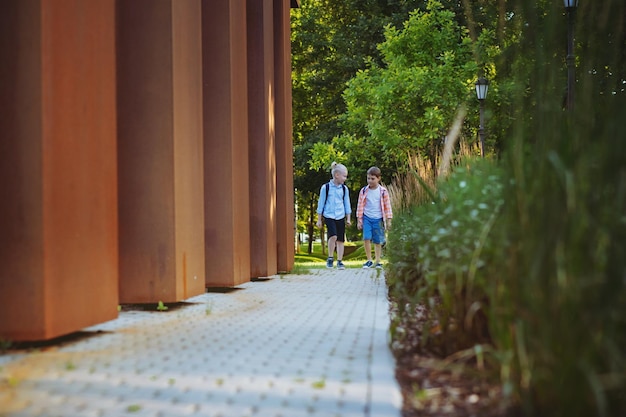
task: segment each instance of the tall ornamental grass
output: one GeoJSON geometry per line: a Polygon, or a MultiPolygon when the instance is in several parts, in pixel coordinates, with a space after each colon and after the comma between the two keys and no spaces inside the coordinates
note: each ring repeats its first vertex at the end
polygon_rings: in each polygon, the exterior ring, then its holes
{"type": "MultiPolygon", "coordinates": [[[[564,109],[562,95],[555,92],[555,85],[565,85],[563,62],[563,4],[555,4],[543,23],[524,35],[520,55],[537,57],[529,78],[530,94],[517,103],[521,117],[515,127],[502,163],[515,184],[505,190],[505,211],[493,240],[504,242],[497,260],[489,265],[488,293],[491,305],[490,326],[494,344],[509,360],[503,363],[501,372],[503,383],[518,395],[526,416],[626,416],[626,129],[626,41],[625,26],[626,6],[622,0],[599,2],[581,1],[576,20],[577,33],[579,37],[574,108],[564,109]]],[[[533,7],[525,1],[519,12],[532,17],[533,7]]]]}
{"type": "Polygon", "coordinates": [[[516,12],[528,21],[516,50],[506,54],[512,66],[519,60],[528,71],[516,81],[522,87],[515,105],[515,125],[503,142],[506,148],[497,162],[476,161],[458,164],[448,178],[437,183],[430,202],[402,210],[389,235],[387,276],[392,296],[405,308],[420,303],[429,307],[431,324],[424,335],[424,343],[447,356],[478,343],[497,366],[488,368],[495,371],[511,404],[518,404],[523,416],[544,417],[626,417],[626,3],[621,0],[594,2],[581,0],[576,19],[578,42],[574,108],[563,108],[563,91],[566,84],[564,57],[565,18],[562,2],[556,0],[547,13],[538,17],[534,1],[520,1],[516,12]]]}

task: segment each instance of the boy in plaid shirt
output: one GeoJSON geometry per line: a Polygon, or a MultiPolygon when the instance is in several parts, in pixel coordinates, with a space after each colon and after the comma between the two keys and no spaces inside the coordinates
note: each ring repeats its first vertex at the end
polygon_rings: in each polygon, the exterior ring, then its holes
{"type": "Polygon", "coordinates": [[[387,189],[380,184],[381,176],[381,170],[375,166],[368,169],[367,174],[367,185],[360,190],[356,213],[357,221],[357,228],[363,232],[364,247],[368,261],[364,263],[363,268],[383,268],[380,260],[382,249],[382,245],[385,239],[383,230],[391,228],[391,220],[393,216],[389,194],[387,189]],[[372,261],[371,246],[373,240],[375,251],[375,262],[372,261]]]}

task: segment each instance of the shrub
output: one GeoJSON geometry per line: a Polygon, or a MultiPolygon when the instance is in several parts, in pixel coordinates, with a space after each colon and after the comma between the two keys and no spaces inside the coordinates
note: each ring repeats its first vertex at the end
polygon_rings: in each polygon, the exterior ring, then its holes
{"type": "Polygon", "coordinates": [[[434,194],[435,201],[409,209],[396,216],[394,227],[389,235],[389,263],[386,276],[392,296],[399,302],[401,308],[412,307],[419,303],[428,305],[430,314],[430,331],[423,332],[424,341],[430,348],[445,355],[489,341],[485,311],[488,301],[485,289],[485,266],[493,252],[493,241],[489,239],[489,234],[502,205],[502,175],[496,164],[490,161],[477,159],[466,159],[444,180],[440,181],[434,194]]]}

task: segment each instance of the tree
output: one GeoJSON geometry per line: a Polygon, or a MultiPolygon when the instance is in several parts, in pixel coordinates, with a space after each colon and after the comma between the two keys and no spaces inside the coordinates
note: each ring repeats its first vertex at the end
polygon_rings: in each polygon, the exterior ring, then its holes
{"type": "Polygon", "coordinates": [[[401,30],[389,25],[385,31],[385,41],[378,46],[382,56],[382,64],[371,61],[369,68],[360,71],[349,83],[344,93],[347,109],[344,119],[344,132],[337,141],[337,147],[344,150],[351,159],[352,165],[376,163],[395,171],[402,171],[408,168],[409,157],[414,154],[428,155],[433,163],[459,105],[470,98],[477,71],[477,65],[473,58],[471,41],[467,29],[456,23],[454,13],[445,9],[439,1],[430,0],[425,11],[414,11],[401,30]]]}
{"type": "MultiPolygon", "coordinates": [[[[533,57],[512,57],[508,51],[520,40],[520,35],[529,22],[516,12],[519,5],[501,0],[439,0],[435,15],[443,17],[440,36],[442,42],[449,35],[455,35],[457,42],[445,53],[429,44],[423,44],[422,64],[403,69],[405,58],[417,59],[420,51],[407,50],[407,56],[403,58],[404,48],[414,48],[419,44],[411,44],[409,37],[418,35],[400,29],[412,10],[428,15],[431,3],[421,0],[302,0],[301,8],[293,11],[292,22],[293,82],[293,111],[295,178],[298,198],[309,200],[316,198],[320,184],[329,178],[328,168],[333,160],[345,163],[350,171],[348,184],[353,191],[365,180],[364,172],[370,165],[379,165],[388,179],[407,166],[408,155],[402,152],[417,150],[410,145],[419,142],[431,157],[435,155],[449,124],[456,105],[463,101],[468,102],[468,112],[463,134],[468,138],[477,138],[478,110],[473,84],[480,74],[491,80],[487,106],[487,148],[497,155],[502,148],[502,141],[518,115],[514,97],[522,92],[530,97],[530,82],[519,84],[520,74],[527,74],[533,57]],[[368,88],[380,94],[386,101],[370,108],[364,98],[368,88]],[[463,86],[465,94],[459,102],[461,76],[452,84],[446,84],[460,67],[463,71],[463,86]],[[380,117],[375,120],[366,119],[369,113],[377,114],[383,108],[385,117],[396,117],[387,123],[380,117]],[[392,140],[382,144],[373,140],[372,131],[378,141],[388,134],[392,140]],[[430,94],[422,98],[414,93],[423,91],[430,94]],[[351,92],[345,92],[349,81],[351,92]]],[[[539,0],[536,6],[540,16],[549,0],[539,0]]],[[[299,210],[305,218],[310,217],[303,210],[299,210]]],[[[299,207],[309,206],[298,201],[299,207]]],[[[369,100],[378,98],[370,95],[369,100]]]]}
{"type": "MultiPolygon", "coordinates": [[[[333,155],[334,149],[324,150],[315,144],[322,143],[329,144],[342,133],[341,118],[346,109],[342,94],[347,82],[361,69],[365,69],[367,61],[381,62],[381,56],[375,45],[384,40],[384,27],[388,24],[400,25],[412,10],[423,2],[416,0],[347,0],[343,1],[323,0],[302,0],[300,8],[292,11],[292,54],[294,157],[294,184],[297,190],[298,208],[311,207],[310,202],[317,198],[321,184],[330,178],[329,167],[333,157],[339,158],[338,162],[346,162],[341,155],[333,155]],[[324,153],[326,158],[313,158],[316,163],[310,164],[313,154],[324,153]]],[[[311,214],[302,209],[298,211],[303,220],[311,218],[311,214]]],[[[357,187],[348,184],[352,190],[357,187]]]]}

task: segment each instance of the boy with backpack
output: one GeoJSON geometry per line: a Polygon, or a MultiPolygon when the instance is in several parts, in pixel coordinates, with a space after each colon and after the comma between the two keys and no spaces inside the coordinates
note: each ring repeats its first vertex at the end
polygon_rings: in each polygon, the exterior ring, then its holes
{"type": "Polygon", "coordinates": [[[393,216],[389,194],[387,189],[380,184],[381,176],[381,170],[375,166],[368,169],[367,174],[367,185],[360,190],[356,213],[357,219],[357,228],[363,231],[364,248],[368,261],[364,263],[363,268],[382,268],[381,259],[382,245],[385,240],[385,229],[391,228],[391,220],[393,216]],[[375,247],[375,262],[372,261],[371,246],[372,240],[375,247]]]}
{"type": "Polygon", "coordinates": [[[344,165],[333,162],[331,169],[332,179],[321,187],[317,210],[318,217],[317,224],[318,228],[322,229],[322,217],[327,227],[328,235],[328,257],[326,265],[327,268],[333,268],[335,247],[337,251],[337,269],[346,269],[342,261],[344,251],[345,231],[346,224],[351,226],[351,209],[349,193],[345,184],[348,174],[348,170],[344,165]]]}

